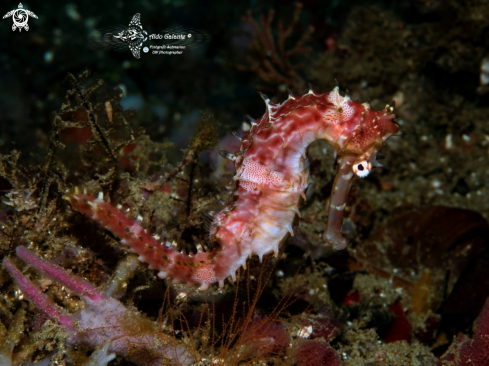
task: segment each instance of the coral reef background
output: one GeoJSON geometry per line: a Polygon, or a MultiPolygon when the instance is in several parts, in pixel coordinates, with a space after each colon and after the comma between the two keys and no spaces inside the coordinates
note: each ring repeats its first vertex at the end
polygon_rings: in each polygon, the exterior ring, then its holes
{"type": "MultiPolygon", "coordinates": [[[[330,91],[338,80],[342,90],[348,89],[353,100],[370,101],[375,110],[394,100],[398,123],[407,136],[390,138],[382,151],[386,167],[357,182],[350,193],[343,230],[349,241],[348,250],[336,252],[323,245],[322,236],[327,220],[326,206],[334,176],[333,151],[326,143],[316,142],[308,149],[313,186],[309,188],[301,219],[274,268],[271,260],[261,267],[254,259],[240,286],[228,284],[220,294],[215,288],[204,296],[160,280],[143,266],[133,272],[134,278],[119,288],[121,303],[140,312],[179,342],[190,342],[186,331],[193,332],[193,358],[205,364],[335,364],[339,358],[344,365],[455,365],[472,356],[474,365],[486,365],[485,345],[475,339],[488,333],[482,315],[474,332],[473,325],[489,294],[489,225],[489,22],[487,1],[335,1],[315,2],[269,1],[211,2],[180,0],[159,2],[67,3],[52,1],[23,4],[40,18],[29,20],[29,32],[11,32],[11,18],[0,21],[0,189],[4,197],[0,209],[0,256],[15,258],[15,247],[24,246],[100,287],[107,287],[120,262],[129,254],[110,233],[72,212],[62,199],[64,192],[77,186],[108,194],[112,203],[121,203],[130,214],[141,215],[147,228],[156,234],[166,231],[183,252],[206,238],[206,210],[218,210],[220,199],[228,199],[222,174],[228,169],[211,150],[217,145],[232,150],[229,133],[246,128],[246,115],[261,117],[265,108],[256,90],[264,92],[276,103],[285,100],[289,88],[293,94],[306,93],[310,82],[318,92],[330,91]],[[158,33],[173,24],[204,30],[211,36],[209,43],[177,56],[143,54],[136,60],[131,53],[92,48],[88,40],[100,28],[126,24],[137,12],[147,33],[158,33]],[[212,344],[204,323],[224,339],[221,319],[234,319],[246,337],[212,344]],[[102,138],[95,133],[83,111],[83,97],[92,104],[102,130],[102,138]],[[261,293],[250,311],[237,312],[235,307],[250,299],[261,293]],[[161,315],[162,309],[188,320],[172,323],[161,315]],[[235,345],[259,350],[240,356],[235,345]],[[108,118],[107,101],[114,115],[108,118]],[[215,304],[210,322],[210,302],[215,304]],[[253,338],[266,341],[246,343],[253,338]]],[[[31,359],[63,361],[61,333],[27,302],[3,267],[0,271],[0,342],[2,358],[12,344],[15,365],[31,359]]],[[[82,301],[63,287],[27,268],[27,273],[57,304],[73,312],[83,309],[82,301]]],[[[70,361],[84,366],[89,352],[79,348],[70,361]]],[[[120,356],[109,365],[130,364],[120,356]]],[[[18,5],[1,8],[6,13],[18,5]]]]}

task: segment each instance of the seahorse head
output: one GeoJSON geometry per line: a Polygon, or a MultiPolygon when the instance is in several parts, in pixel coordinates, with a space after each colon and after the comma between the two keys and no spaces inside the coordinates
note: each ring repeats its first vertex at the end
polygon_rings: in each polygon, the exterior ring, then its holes
{"type": "Polygon", "coordinates": [[[393,120],[395,117],[392,106],[388,105],[381,111],[376,111],[371,108],[370,103],[359,103],[354,101],[347,95],[344,97],[340,95],[338,86],[328,95],[327,100],[333,105],[333,109],[329,113],[329,118],[333,117],[335,123],[329,131],[331,144],[337,153],[339,159],[345,164],[351,166],[353,173],[362,178],[367,176],[372,168],[376,166],[381,166],[376,159],[377,152],[384,144],[389,137],[398,133],[398,126],[393,120]]]}

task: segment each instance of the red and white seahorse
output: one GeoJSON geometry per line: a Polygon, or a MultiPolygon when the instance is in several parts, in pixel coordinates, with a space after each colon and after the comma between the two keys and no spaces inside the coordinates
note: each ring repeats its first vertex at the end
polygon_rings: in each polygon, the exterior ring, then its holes
{"type": "Polygon", "coordinates": [[[327,226],[323,238],[337,250],[346,248],[347,243],[341,232],[344,209],[349,189],[355,176],[366,177],[374,166],[381,166],[376,159],[377,152],[384,144],[386,139],[399,132],[390,105],[381,111],[373,111],[368,103],[362,104],[351,100],[348,96],[342,97],[337,86],[331,93],[317,94],[311,90],[303,96],[291,96],[282,104],[274,104],[263,94],[267,109],[260,119],[252,122],[251,130],[242,138],[240,151],[233,154],[226,152],[222,153],[234,162],[236,168],[234,197],[220,212],[215,214],[210,236],[216,243],[212,250],[204,251],[199,247],[196,254],[180,253],[170,242],[163,243],[143,229],[139,221],[132,220],[118,209],[105,202],[102,197],[95,198],[85,194],[74,194],[66,197],[74,209],[92,218],[111,231],[135,252],[139,254],[139,259],[149,264],[149,269],[157,269],[161,278],[172,278],[174,283],[185,282],[189,285],[199,284],[202,291],[217,282],[222,287],[226,278],[230,276],[234,280],[238,269],[246,264],[247,258],[252,255],[258,255],[260,259],[267,253],[278,253],[279,247],[289,234],[293,235],[293,225],[295,217],[300,215],[299,208],[304,200],[309,181],[307,149],[314,140],[325,139],[333,147],[337,161],[337,171],[329,204],[329,214],[327,226]]]}

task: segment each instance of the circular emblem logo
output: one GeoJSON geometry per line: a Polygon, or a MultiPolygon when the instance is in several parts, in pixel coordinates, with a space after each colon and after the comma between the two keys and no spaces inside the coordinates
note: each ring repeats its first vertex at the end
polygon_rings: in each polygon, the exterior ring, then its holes
{"type": "Polygon", "coordinates": [[[12,29],[14,32],[17,28],[20,32],[22,29],[29,30],[28,22],[29,16],[38,19],[37,15],[30,11],[23,8],[23,4],[19,3],[18,7],[19,8],[9,12],[3,16],[3,20],[8,17],[12,17],[13,23],[12,29]]]}

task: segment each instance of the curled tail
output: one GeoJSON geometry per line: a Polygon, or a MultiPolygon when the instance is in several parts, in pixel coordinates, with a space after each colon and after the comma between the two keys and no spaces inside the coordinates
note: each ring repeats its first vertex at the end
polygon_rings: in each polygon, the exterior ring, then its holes
{"type": "Polygon", "coordinates": [[[211,283],[219,282],[222,288],[225,278],[230,275],[227,270],[215,260],[216,255],[223,256],[222,252],[211,251],[205,252],[199,247],[196,254],[180,253],[174,245],[167,241],[162,243],[157,236],[153,236],[142,227],[140,220],[133,220],[120,210],[103,200],[103,195],[99,194],[98,198],[85,194],[75,193],[64,197],[75,210],[94,220],[120,238],[122,243],[129,246],[132,252],[138,253],[140,261],[148,263],[150,269],[156,269],[160,278],[172,278],[174,283],[186,282],[188,286],[199,284],[201,290],[207,289],[211,283]]]}

